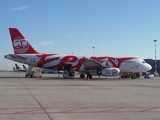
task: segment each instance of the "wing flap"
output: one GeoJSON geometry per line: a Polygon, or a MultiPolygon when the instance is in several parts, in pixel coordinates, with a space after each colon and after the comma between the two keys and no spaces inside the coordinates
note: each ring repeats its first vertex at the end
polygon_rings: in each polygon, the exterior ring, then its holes
{"type": "Polygon", "coordinates": [[[104,66],[100,63],[94,60],[89,59],[87,60],[86,61],[84,64],[85,67],[88,68],[95,68],[102,67],[104,66]]]}

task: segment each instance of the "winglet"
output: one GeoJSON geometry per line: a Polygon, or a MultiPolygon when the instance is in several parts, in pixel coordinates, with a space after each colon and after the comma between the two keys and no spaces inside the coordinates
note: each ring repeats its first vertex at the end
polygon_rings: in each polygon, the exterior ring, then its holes
{"type": "Polygon", "coordinates": [[[12,44],[14,51],[15,54],[39,54],[39,52],[37,52],[25,38],[20,32],[17,28],[9,28],[10,36],[11,36],[12,44]]]}

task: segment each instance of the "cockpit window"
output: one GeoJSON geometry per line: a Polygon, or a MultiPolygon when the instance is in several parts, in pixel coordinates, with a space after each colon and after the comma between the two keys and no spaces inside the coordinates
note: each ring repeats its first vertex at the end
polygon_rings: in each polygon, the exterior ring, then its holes
{"type": "Polygon", "coordinates": [[[147,63],[144,61],[142,61],[142,63],[147,63]]]}

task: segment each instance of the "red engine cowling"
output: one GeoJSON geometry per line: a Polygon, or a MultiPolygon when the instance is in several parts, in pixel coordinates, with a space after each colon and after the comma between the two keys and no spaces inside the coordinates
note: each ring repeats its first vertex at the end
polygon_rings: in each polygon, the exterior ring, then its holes
{"type": "Polygon", "coordinates": [[[120,72],[121,71],[117,68],[113,68],[115,67],[111,68],[108,68],[98,69],[97,72],[98,75],[109,76],[118,76],[120,72]]]}

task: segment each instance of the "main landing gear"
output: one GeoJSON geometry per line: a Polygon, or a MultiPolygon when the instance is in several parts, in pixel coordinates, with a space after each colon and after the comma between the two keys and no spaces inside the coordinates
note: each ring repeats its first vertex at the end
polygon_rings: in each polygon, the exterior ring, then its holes
{"type": "MultiPolygon", "coordinates": [[[[87,73],[87,79],[92,79],[92,75],[89,73],[87,73]]],[[[85,78],[85,74],[83,73],[81,73],[80,76],[80,78],[84,79],[85,78]]]]}

